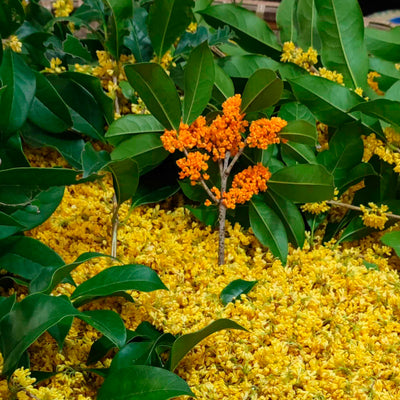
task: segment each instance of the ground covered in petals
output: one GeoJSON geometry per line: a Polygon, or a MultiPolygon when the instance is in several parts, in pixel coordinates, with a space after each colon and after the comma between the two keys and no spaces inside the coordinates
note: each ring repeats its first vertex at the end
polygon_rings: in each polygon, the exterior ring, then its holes
{"type": "MultiPolygon", "coordinates": [[[[359,243],[358,247],[324,246],[308,241],[302,250],[291,249],[287,266],[282,266],[253,236],[238,225],[228,227],[226,251],[227,257],[226,266],[217,266],[217,233],[196,221],[184,207],[169,202],[151,207],[139,207],[128,216],[128,207],[122,207],[120,219],[125,221],[119,229],[118,258],[124,263],[138,263],[147,265],[156,270],[169,290],[150,293],[133,293],[135,304],[117,297],[92,303],[91,308],[109,308],[121,313],[127,327],[134,330],[141,321],[147,320],[163,331],[180,334],[200,329],[217,318],[230,318],[246,328],[248,332],[234,331],[218,333],[203,341],[182,361],[176,372],[187,381],[199,400],[207,400],[360,399],[400,399],[400,281],[387,248],[377,244],[372,248],[371,238],[359,243]],[[259,281],[249,294],[224,307],[218,295],[226,285],[238,278],[259,281]],[[362,264],[365,259],[378,265],[380,270],[368,269],[362,264]]],[[[29,233],[55,250],[67,263],[86,251],[110,252],[112,188],[108,176],[103,181],[66,188],[62,203],[50,219],[29,233]]],[[[98,333],[80,321],[75,321],[62,352],[58,352],[57,345],[49,335],[44,335],[30,349],[32,370],[61,371],[45,383],[47,399],[85,400],[94,398],[102,379],[83,371],[91,345],[98,333]]],[[[108,259],[100,259],[81,265],[72,274],[76,282],[81,283],[113,263],[108,259]]],[[[59,287],[53,294],[70,294],[73,288],[66,284],[59,287]]],[[[43,158],[33,152],[30,157],[38,165],[45,166],[43,158]]],[[[0,384],[0,396],[5,398],[6,384],[3,380],[0,384]]],[[[105,359],[94,367],[107,367],[112,359],[105,359]]],[[[19,399],[29,398],[21,391],[19,399]]]]}

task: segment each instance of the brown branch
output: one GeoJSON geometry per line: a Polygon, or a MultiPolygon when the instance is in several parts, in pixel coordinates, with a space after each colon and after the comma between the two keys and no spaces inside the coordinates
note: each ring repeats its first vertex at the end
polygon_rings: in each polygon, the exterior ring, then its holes
{"type": "MultiPolygon", "coordinates": [[[[356,211],[362,212],[361,208],[357,206],[355,206],[351,204],[344,203],[332,200],[329,200],[325,203],[332,205],[350,209],[356,211]]],[[[400,215],[395,214],[391,213],[382,213],[389,218],[396,219],[400,220],[400,215]]]]}
{"type": "Polygon", "coordinates": [[[237,161],[238,159],[242,154],[247,144],[247,137],[244,141],[244,143],[243,147],[239,149],[238,153],[234,156],[231,162],[227,167],[225,170],[225,174],[228,175],[229,175],[233,167],[237,161]]]}

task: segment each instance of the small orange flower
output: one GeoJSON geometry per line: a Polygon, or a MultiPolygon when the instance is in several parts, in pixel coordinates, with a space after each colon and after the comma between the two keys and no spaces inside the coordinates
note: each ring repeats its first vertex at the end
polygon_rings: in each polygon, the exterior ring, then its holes
{"type": "Polygon", "coordinates": [[[287,125],[287,122],[279,117],[273,117],[270,119],[262,118],[252,122],[250,126],[250,133],[247,139],[247,144],[251,147],[256,147],[260,149],[266,149],[271,144],[278,143],[287,141],[285,139],[281,139],[277,134],[283,128],[287,125]]]}
{"type": "Polygon", "coordinates": [[[184,179],[185,177],[189,177],[192,185],[195,185],[201,177],[201,172],[207,170],[208,166],[207,162],[210,157],[206,154],[203,154],[199,152],[191,152],[187,156],[176,161],[177,165],[181,168],[181,172],[179,174],[180,179],[184,179]]]}
{"type": "Polygon", "coordinates": [[[269,179],[271,175],[270,171],[259,162],[257,165],[248,167],[248,168],[235,175],[232,184],[231,189],[223,194],[223,204],[228,208],[235,209],[236,204],[243,204],[247,201],[250,200],[253,195],[258,193],[267,189],[266,183],[269,179]]]}

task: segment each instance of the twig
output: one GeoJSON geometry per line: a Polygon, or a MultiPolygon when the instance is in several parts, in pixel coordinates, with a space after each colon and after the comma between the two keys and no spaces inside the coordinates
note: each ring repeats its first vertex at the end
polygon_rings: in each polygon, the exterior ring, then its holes
{"type": "MultiPolygon", "coordinates": [[[[114,102],[115,112],[116,114],[120,115],[120,107],[119,103],[118,96],[117,92],[115,92],[115,98],[114,102]]],[[[117,86],[118,84],[118,79],[116,75],[114,74],[112,78],[113,84],[117,86]]],[[[117,72],[118,74],[118,69],[117,72]]]]}
{"type": "MultiPolygon", "coordinates": [[[[325,202],[328,204],[338,206],[350,209],[356,211],[362,212],[361,208],[357,206],[332,200],[329,200],[325,202]]],[[[383,214],[389,218],[397,219],[400,220],[400,215],[395,214],[391,213],[385,213],[383,214]]]]}
{"type": "Polygon", "coordinates": [[[235,163],[236,163],[238,159],[242,154],[247,144],[247,137],[244,141],[244,143],[243,147],[239,149],[238,153],[234,156],[231,162],[227,168],[226,167],[225,174],[228,175],[229,175],[235,163]]]}
{"type": "Polygon", "coordinates": [[[116,257],[117,251],[117,239],[119,222],[118,215],[119,207],[115,193],[114,192],[113,199],[113,204],[112,225],[112,236],[111,251],[111,255],[112,257],[116,257]]]}

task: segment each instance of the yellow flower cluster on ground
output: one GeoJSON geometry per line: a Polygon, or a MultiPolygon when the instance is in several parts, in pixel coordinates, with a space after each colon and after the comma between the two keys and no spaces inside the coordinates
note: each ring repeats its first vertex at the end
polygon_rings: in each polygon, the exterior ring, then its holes
{"type": "MultiPolygon", "coordinates": [[[[169,290],[150,293],[133,293],[135,303],[129,303],[117,297],[92,303],[91,308],[108,308],[120,312],[128,328],[133,329],[145,319],[164,331],[176,334],[192,332],[219,318],[230,318],[247,328],[249,332],[231,331],[217,333],[202,342],[183,359],[176,372],[187,381],[199,400],[355,400],[392,400],[400,398],[400,278],[388,263],[388,247],[376,244],[372,251],[379,260],[380,271],[368,270],[363,264],[367,248],[373,249],[367,239],[361,247],[322,246],[315,243],[312,249],[307,242],[303,250],[290,249],[287,266],[283,267],[250,233],[246,233],[238,224],[227,227],[226,252],[226,265],[217,266],[217,233],[197,222],[185,208],[151,207],[138,207],[119,231],[118,257],[125,263],[142,263],[156,270],[169,290]],[[219,299],[220,292],[231,280],[240,279],[259,281],[248,295],[224,307],[219,299]]],[[[68,263],[85,251],[110,252],[112,191],[111,179],[107,178],[105,191],[98,182],[68,187],[61,205],[50,219],[29,233],[58,252],[68,263]]],[[[42,384],[47,394],[35,394],[40,400],[92,400],[102,380],[83,370],[91,344],[98,336],[95,330],[78,320],[73,325],[62,352],[58,352],[56,343],[47,333],[30,347],[32,370],[60,371],[57,375],[42,384]]],[[[78,284],[110,265],[109,260],[82,264],[72,274],[78,284]]],[[[36,151],[29,157],[37,166],[62,165],[52,153],[46,153],[50,163],[36,151]]],[[[31,385],[27,372],[23,369],[15,379],[17,385],[31,385]]],[[[68,294],[73,289],[66,284],[60,286],[53,294],[68,294]]],[[[3,380],[0,384],[0,398],[7,399],[7,383],[3,380]]],[[[108,367],[111,359],[106,359],[94,367],[108,367]]],[[[121,220],[126,216],[128,206],[121,208],[121,220]]],[[[22,390],[18,398],[27,398],[22,390]]]]}

